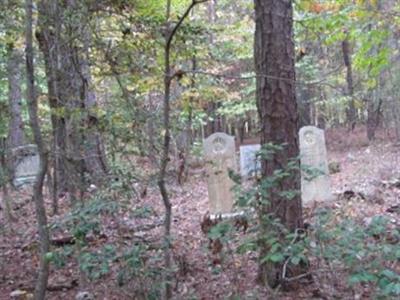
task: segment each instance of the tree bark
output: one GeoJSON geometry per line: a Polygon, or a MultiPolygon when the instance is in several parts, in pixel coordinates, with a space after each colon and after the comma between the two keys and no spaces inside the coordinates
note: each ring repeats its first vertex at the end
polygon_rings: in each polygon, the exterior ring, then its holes
{"type": "Polygon", "coordinates": [[[367,137],[369,141],[373,141],[375,138],[376,129],[378,128],[380,120],[381,111],[382,103],[382,99],[380,98],[376,101],[378,102],[375,106],[375,102],[372,96],[372,98],[367,101],[367,131],[367,137]]]}
{"type": "MultiPolygon", "coordinates": [[[[254,53],[257,79],[256,88],[256,95],[259,118],[261,122],[261,144],[272,143],[276,145],[284,145],[284,149],[273,154],[270,160],[262,159],[262,175],[264,179],[273,176],[274,171],[282,169],[288,164],[289,160],[297,158],[299,154],[298,135],[298,114],[295,91],[295,56],[293,38],[293,14],[292,1],[274,0],[254,0],[255,6],[256,23],[254,53]]],[[[290,232],[302,227],[302,212],[301,199],[299,194],[289,201],[280,194],[284,191],[300,191],[300,173],[298,169],[288,178],[283,179],[279,184],[267,191],[269,202],[261,201],[259,210],[261,231],[263,235],[268,229],[265,220],[267,216],[277,218],[290,232]]],[[[264,263],[260,262],[259,269],[259,281],[264,284],[268,283],[272,288],[280,284],[282,263],[264,263]]],[[[260,260],[268,253],[270,247],[261,241],[260,260]]]]}
{"type": "Polygon", "coordinates": [[[59,95],[61,59],[60,46],[60,30],[61,22],[54,21],[61,18],[59,10],[58,1],[51,2],[44,0],[38,3],[38,24],[39,29],[36,33],[36,37],[38,41],[40,49],[44,57],[47,82],[49,104],[51,111],[52,134],[53,138],[52,144],[53,188],[53,212],[57,214],[58,206],[58,197],[67,190],[67,182],[65,168],[65,163],[63,157],[65,152],[66,146],[65,142],[66,138],[66,134],[65,119],[61,112],[64,105],[59,95]]]}
{"type": "Polygon", "coordinates": [[[22,118],[22,108],[21,85],[21,73],[22,53],[12,45],[8,45],[7,54],[8,64],[7,62],[8,85],[9,89],[8,93],[9,103],[10,120],[9,124],[8,141],[8,147],[12,148],[23,145],[25,143],[24,126],[22,118]]]}
{"type": "Polygon", "coordinates": [[[350,45],[348,37],[346,37],[342,42],[342,50],[344,62],[346,69],[347,95],[349,98],[349,102],[348,107],[346,111],[347,117],[347,121],[349,125],[349,130],[353,130],[356,124],[356,113],[354,100],[353,93],[354,95],[353,80],[352,65],[351,56],[351,52],[350,45]]]}
{"type": "MultiPolygon", "coordinates": [[[[3,194],[2,201],[3,203],[2,208],[4,209],[6,218],[9,223],[16,221],[16,220],[12,213],[11,203],[8,190],[8,185],[10,181],[10,174],[9,165],[7,162],[7,157],[6,155],[7,151],[7,147],[5,138],[0,138],[0,185],[2,188],[3,194]]],[[[11,229],[13,228],[10,225],[11,229]]]]}
{"type": "Polygon", "coordinates": [[[26,61],[27,83],[27,94],[30,122],[35,142],[37,145],[40,159],[39,170],[33,190],[33,198],[35,203],[35,207],[40,243],[40,262],[38,275],[35,287],[34,298],[37,300],[44,300],[46,291],[49,272],[49,262],[46,256],[50,249],[49,234],[47,224],[47,219],[43,196],[43,187],[44,179],[47,169],[47,155],[42,138],[37,110],[38,105],[35,88],[34,69],[34,57],[32,35],[32,0],[26,0],[25,6],[26,12],[26,61]]]}
{"type": "Polygon", "coordinates": [[[395,129],[396,141],[399,142],[400,142],[400,102],[397,98],[395,101],[394,97],[390,103],[390,105],[392,109],[392,115],[394,123],[395,129]]]}
{"type": "Polygon", "coordinates": [[[89,13],[87,5],[72,1],[54,1],[42,0],[39,4],[40,25],[37,35],[41,49],[46,59],[46,73],[48,80],[50,105],[53,113],[52,117],[55,154],[55,169],[60,171],[53,174],[60,181],[64,175],[67,189],[73,202],[77,191],[83,191],[88,183],[82,181],[86,172],[90,175],[91,181],[99,185],[103,184],[107,169],[102,139],[97,127],[98,121],[95,113],[96,97],[92,88],[89,58],[90,34],[88,30],[89,18],[89,13]],[[65,170],[64,174],[60,174],[61,170],[65,170]]]}
{"type": "Polygon", "coordinates": [[[108,169],[106,162],[105,152],[103,147],[103,143],[101,135],[98,130],[98,120],[95,112],[97,107],[96,95],[93,89],[92,83],[92,79],[89,62],[90,60],[89,50],[91,37],[88,30],[84,30],[83,52],[82,65],[82,71],[81,76],[83,84],[83,89],[85,113],[85,127],[86,129],[84,134],[85,144],[85,164],[88,171],[93,177],[94,181],[101,184],[104,180],[108,169]]]}
{"type": "Polygon", "coordinates": [[[312,102],[311,104],[310,99],[312,99],[312,94],[310,90],[312,88],[308,87],[303,88],[305,89],[300,89],[299,94],[300,98],[298,102],[299,106],[299,117],[300,127],[310,125],[312,125],[311,116],[311,108],[312,102]]]}

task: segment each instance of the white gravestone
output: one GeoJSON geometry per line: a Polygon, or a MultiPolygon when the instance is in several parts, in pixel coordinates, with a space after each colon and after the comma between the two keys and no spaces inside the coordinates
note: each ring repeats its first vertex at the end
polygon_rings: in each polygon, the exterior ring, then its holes
{"type": "Polygon", "coordinates": [[[306,126],[301,128],[299,132],[300,142],[301,177],[301,195],[303,204],[309,204],[307,203],[328,201],[333,199],[330,181],[324,132],[323,130],[313,126],[306,126]]]}
{"type": "Polygon", "coordinates": [[[261,170],[261,162],[259,157],[257,157],[257,153],[260,149],[262,147],[258,144],[253,144],[255,145],[248,145],[240,146],[240,173],[243,178],[248,178],[253,176],[258,172],[261,170]]]}
{"type": "Polygon", "coordinates": [[[223,133],[214,133],[204,140],[204,156],[206,163],[206,170],[208,186],[209,206],[211,214],[228,214],[232,212],[234,199],[233,191],[231,190],[235,183],[229,178],[229,169],[236,171],[236,162],[234,137],[223,133]]]}
{"type": "Polygon", "coordinates": [[[39,166],[40,161],[37,146],[32,144],[17,147],[12,149],[12,153],[14,170],[13,182],[14,186],[19,187],[26,184],[32,184],[36,181],[36,177],[39,171],[40,165],[39,166]]]}

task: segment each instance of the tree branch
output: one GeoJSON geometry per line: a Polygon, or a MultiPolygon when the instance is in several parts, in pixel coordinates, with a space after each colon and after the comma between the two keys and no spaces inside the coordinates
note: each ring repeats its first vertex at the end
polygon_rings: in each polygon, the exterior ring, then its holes
{"type": "Polygon", "coordinates": [[[190,12],[193,8],[195,6],[198,4],[207,2],[209,0],[192,0],[192,1],[191,5],[187,8],[183,15],[181,16],[177,23],[172,30],[167,39],[166,46],[169,49],[173,38],[185,19],[186,19],[190,12]]]}

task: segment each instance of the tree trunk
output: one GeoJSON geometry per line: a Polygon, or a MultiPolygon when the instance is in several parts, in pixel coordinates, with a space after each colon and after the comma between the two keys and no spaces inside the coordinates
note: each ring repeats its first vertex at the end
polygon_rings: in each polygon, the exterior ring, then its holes
{"type": "Polygon", "coordinates": [[[214,113],[216,109],[216,104],[213,102],[208,102],[207,105],[206,113],[208,117],[213,117],[213,120],[207,120],[207,123],[205,129],[205,137],[207,137],[215,132],[216,132],[215,125],[216,125],[214,113]]]}
{"type": "MultiPolygon", "coordinates": [[[[9,165],[7,162],[7,158],[6,154],[7,152],[7,148],[5,138],[0,138],[0,185],[2,188],[3,193],[2,202],[1,208],[5,211],[5,215],[8,222],[10,223],[16,220],[12,213],[11,203],[8,190],[8,185],[10,181],[10,176],[9,165]]],[[[12,228],[11,224],[10,226],[11,230],[12,228]]]]}
{"type": "MultiPolygon", "coordinates": [[[[261,122],[261,144],[272,143],[276,145],[284,145],[284,149],[273,154],[270,160],[262,159],[262,175],[263,179],[273,176],[274,171],[284,168],[291,159],[297,158],[299,154],[298,135],[298,115],[295,91],[295,58],[293,38],[293,14],[292,1],[272,0],[268,1],[260,0],[255,0],[256,27],[255,34],[255,67],[257,76],[256,95],[259,118],[261,122]]],[[[284,191],[300,191],[300,172],[296,171],[288,178],[283,179],[279,184],[268,191],[268,204],[261,200],[259,213],[260,217],[261,233],[265,233],[268,229],[265,220],[268,216],[278,219],[290,232],[302,227],[302,212],[301,199],[299,194],[289,201],[280,194],[284,191]]],[[[278,263],[260,262],[259,271],[259,281],[264,284],[268,283],[272,288],[280,284],[282,264],[278,263]]],[[[261,241],[260,260],[269,253],[269,246],[261,241]]]]}
{"type": "MultiPolygon", "coordinates": [[[[218,114],[217,116],[218,103],[214,102],[215,101],[211,101],[207,103],[207,116],[214,118],[211,120],[207,120],[206,131],[206,137],[214,133],[215,132],[220,131],[220,122],[218,114]]],[[[215,24],[217,20],[217,16],[216,11],[217,0],[212,0],[208,1],[208,8],[207,6],[208,14],[208,21],[211,25],[215,24]]],[[[213,45],[215,41],[215,37],[213,32],[211,31],[209,35],[209,41],[210,45],[213,45]]],[[[219,81],[218,77],[216,80],[219,81]]],[[[210,55],[212,57],[211,52],[210,55]]]]}
{"type": "Polygon", "coordinates": [[[89,56],[90,34],[86,29],[84,32],[84,50],[83,48],[84,55],[82,59],[82,72],[81,74],[83,86],[84,104],[85,112],[86,114],[84,140],[85,138],[85,164],[88,171],[92,176],[95,182],[101,184],[105,179],[107,171],[107,167],[105,153],[102,138],[98,130],[98,120],[95,112],[97,107],[96,95],[92,86],[92,80],[89,62],[90,58],[89,56]]]}
{"type": "Polygon", "coordinates": [[[35,207],[40,243],[40,262],[38,275],[35,288],[34,296],[35,300],[44,300],[46,291],[49,272],[49,262],[46,256],[50,249],[49,236],[46,213],[43,196],[43,187],[44,179],[47,169],[47,155],[42,138],[37,111],[38,106],[35,88],[34,77],[34,57],[32,41],[32,0],[26,0],[26,54],[27,88],[27,94],[30,122],[35,142],[37,145],[40,159],[39,170],[33,190],[33,198],[35,203],[35,207]]]}
{"type": "Polygon", "coordinates": [[[400,142],[400,101],[397,99],[393,98],[391,102],[390,102],[392,110],[392,115],[395,128],[396,141],[399,142],[400,142]]]}
{"type": "MultiPolygon", "coordinates": [[[[171,84],[175,74],[172,74],[171,61],[171,47],[173,38],[185,19],[189,16],[190,11],[194,8],[196,4],[207,1],[205,0],[193,0],[189,6],[168,35],[167,34],[164,50],[164,89],[163,112],[163,121],[164,137],[160,165],[160,171],[158,177],[158,185],[165,209],[165,217],[164,226],[165,230],[164,235],[165,243],[164,250],[165,286],[165,290],[164,299],[172,299],[171,274],[171,225],[172,207],[165,182],[167,167],[169,159],[170,141],[170,108],[171,84]]],[[[169,25],[170,19],[171,0],[167,0],[166,24],[169,25]]]]}
{"type": "Polygon", "coordinates": [[[8,90],[9,106],[10,120],[9,124],[8,141],[8,147],[13,148],[25,144],[24,126],[21,113],[22,111],[21,83],[21,65],[23,56],[13,45],[9,45],[7,51],[7,57],[8,61],[7,65],[8,81],[9,92],[8,90]]]}
{"type": "Polygon", "coordinates": [[[311,87],[307,87],[305,88],[300,90],[299,94],[300,98],[298,102],[299,104],[299,119],[300,127],[310,125],[312,124],[311,119],[311,107],[312,103],[310,101],[312,98],[312,94],[310,91],[311,87]]]}
{"type": "Polygon", "coordinates": [[[38,14],[39,29],[36,33],[36,37],[39,43],[39,46],[44,58],[47,83],[49,104],[52,113],[51,115],[52,133],[53,139],[52,143],[53,189],[53,210],[56,214],[58,205],[58,198],[67,188],[67,184],[65,168],[65,163],[63,157],[65,152],[66,146],[65,142],[66,138],[66,134],[65,119],[61,112],[64,104],[59,96],[59,91],[61,67],[60,38],[60,30],[61,22],[56,22],[60,17],[58,1],[50,1],[39,1],[38,5],[39,15],[38,14]],[[52,24],[56,24],[55,28],[52,24]]]}
{"type": "Polygon", "coordinates": [[[376,128],[377,130],[380,120],[381,111],[382,103],[382,99],[380,98],[379,97],[378,102],[375,106],[375,102],[372,96],[372,98],[368,100],[367,105],[367,133],[367,137],[369,141],[373,141],[375,138],[376,128]]]}
{"type": "Polygon", "coordinates": [[[347,109],[346,112],[347,117],[347,121],[349,125],[349,130],[353,130],[356,124],[356,113],[353,94],[354,94],[353,83],[352,66],[351,55],[350,44],[347,36],[342,42],[342,50],[344,62],[347,72],[346,76],[347,88],[347,95],[349,98],[349,104],[347,109]]]}
{"type": "Polygon", "coordinates": [[[40,25],[37,35],[41,48],[46,60],[46,72],[48,79],[50,106],[53,112],[52,118],[54,139],[55,157],[55,169],[60,171],[53,174],[60,181],[64,175],[67,188],[73,202],[77,191],[83,191],[88,183],[82,181],[86,171],[90,176],[91,181],[97,184],[102,184],[107,173],[103,144],[97,127],[98,121],[95,112],[96,98],[91,85],[91,78],[89,60],[90,33],[88,31],[89,14],[86,5],[81,5],[74,1],[54,1],[42,0],[39,4],[40,25]],[[64,174],[60,174],[61,170],[65,170],[64,174]]]}

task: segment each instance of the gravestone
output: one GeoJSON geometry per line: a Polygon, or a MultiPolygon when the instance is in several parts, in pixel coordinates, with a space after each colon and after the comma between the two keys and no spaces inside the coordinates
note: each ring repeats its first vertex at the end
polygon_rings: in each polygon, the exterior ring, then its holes
{"type": "Polygon", "coordinates": [[[20,146],[12,149],[13,167],[14,172],[13,179],[13,183],[15,187],[19,187],[26,184],[33,184],[39,171],[40,166],[39,165],[40,161],[37,146],[32,144],[20,146]]]}
{"type": "Polygon", "coordinates": [[[258,172],[261,170],[261,163],[260,159],[256,156],[257,152],[260,150],[261,146],[259,144],[256,144],[252,145],[248,145],[240,146],[240,173],[243,178],[248,178],[253,176],[258,172]]]}
{"type": "Polygon", "coordinates": [[[314,202],[320,202],[332,200],[333,198],[331,191],[326,147],[325,142],[324,130],[318,128],[313,126],[306,126],[301,128],[299,132],[300,142],[301,177],[301,195],[303,204],[314,202]]]}
{"type": "Polygon", "coordinates": [[[229,177],[229,169],[236,170],[235,144],[233,135],[232,137],[224,133],[214,133],[204,140],[204,156],[206,163],[206,170],[208,186],[209,206],[211,214],[226,214],[232,212],[234,197],[232,190],[234,183],[229,177]]]}

